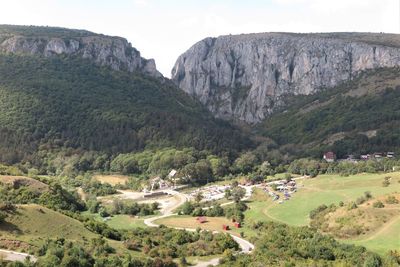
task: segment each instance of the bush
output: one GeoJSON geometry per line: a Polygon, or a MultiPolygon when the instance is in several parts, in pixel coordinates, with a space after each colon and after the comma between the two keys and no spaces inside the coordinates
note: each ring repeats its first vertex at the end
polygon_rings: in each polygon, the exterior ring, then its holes
{"type": "Polygon", "coordinates": [[[367,199],[363,196],[358,198],[357,198],[355,202],[357,205],[360,205],[364,203],[367,199]]]}
{"type": "Polygon", "coordinates": [[[187,201],[182,205],[181,210],[181,212],[185,215],[191,215],[194,210],[194,207],[192,203],[188,201],[187,201]]]}
{"type": "Polygon", "coordinates": [[[4,222],[5,218],[7,218],[7,213],[6,213],[2,211],[0,211],[0,223],[4,222]]]}
{"type": "Polygon", "coordinates": [[[373,207],[376,208],[384,208],[384,204],[380,201],[377,201],[373,203],[373,207]]]}
{"type": "Polygon", "coordinates": [[[366,199],[371,199],[373,197],[370,191],[366,191],[365,193],[364,191],[364,195],[366,199]]]}
{"type": "Polygon", "coordinates": [[[350,204],[349,202],[348,209],[348,210],[357,209],[358,207],[356,203],[355,202],[351,202],[350,204]]]}
{"type": "Polygon", "coordinates": [[[388,196],[386,200],[386,203],[389,204],[398,204],[399,202],[399,200],[394,196],[388,196]]]}
{"type": "Polygon", "coordinates": [[[325,204],[323,204],[321,205],[315,209],[309,212],[311,213],[309,215],[310,219],[314,219],[317,215],[328,208],[325,204]]]}

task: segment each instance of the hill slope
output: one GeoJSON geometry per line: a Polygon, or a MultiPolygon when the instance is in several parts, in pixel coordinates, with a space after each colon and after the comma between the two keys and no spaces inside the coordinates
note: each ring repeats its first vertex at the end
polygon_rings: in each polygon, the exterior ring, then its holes
{"type": "Polygon", "coordinates": [[[32,245],[40,246],[45,238],[63,238],[77,242],[83,242],[84,239],[88,240],[100,236],[87,230],[82,223],[76,220],[44,207],[33,204],[27,205],[20,205],[16,211],[10,215],[0,227],[0,235],[3,239],[18,240],[26,242],[32,245]]]}
{"type": "Polygon", "coordinates": [[[400,145],[400,133],[399,129],[400,121],[400,68],[389,68],[368,71],[361,74],[351,81],[310,96],[292,96],[284,99],[285,107],[276,112],[257,127],[258,133],[273,139],[281,146],[285,146],[291,154],[297,154],[320,157],[323,150],[332,149],[341,157],[350,154],[355,154],[390,151],[399,151],[400,145]]]}
{"type": "MultiPolygon", "coordinates": [[[[199,104],[169,82],[153,78],[140,72],[119,71],[111,70],[112,66],[97,64],[95,60],[88,58],[82,58],[80,53],[72,54],[63,53],[47,56],[40,53],[31,53],[3,51],[0,56],[0,161],[15,162],[38,150],[62,147],[70,147],[107,152],[113,154],[138,150],[151,146],[155,147],[174,146],[188,146],[200,149],[221,150],[240,149],[242,142],[246,142],[236,129],[225,123],[218,122],[199,104]]],[[[54,28],[41,28],[38,34],[35,30],[32,34],[42,41],[44,34],[54,35],[54,28]]],[[[75,35],[75,31],[62,30],[62,36],[68,34],[75,35]]],[[[2,43],[0,47],[11,38],[7,32],[8,39],[2,43]]],[[[30,34],[26,39],[30,40],[34,38],[30,34]]],[[[0,34],[5,30],[0,27],[0,34]]]]}

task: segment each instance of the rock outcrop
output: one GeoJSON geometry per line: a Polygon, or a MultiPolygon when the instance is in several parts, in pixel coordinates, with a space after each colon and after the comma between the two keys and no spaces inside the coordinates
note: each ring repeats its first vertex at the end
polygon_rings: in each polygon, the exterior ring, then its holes
{"type": "Polygon", "coordinates": [[[108,66],[115,70],[123,70],[131,72],[140,72],[157,78],[162,77],[161,73],[157,71],[155,63],[153,59],[148,60],[141,57],[140,52],[133,47],[126,39],[118,37],[113,37],[86,32],[85,36],[64,37],[34,36],[28,36],[17,34],[0,34],[0,52],[22,54],[43,55],[41,56],[49,57],[62,54],[79,56],[85,59],[89,59],[101,66],[108,66]]]}
{"type": "Polygon", "coordinates": [[[400,35],[386,34],[351,33],[313,34],[268,33],[207,38],[197,43],[179,57],[172,71],[172,79],[179,87],[191,95],[197,98],[218,118],[241,120],[250,123],[257,123],[264,119],[281,103],[282,96],[289,94],[297,95],[314,93],[324,88],[329,88],[351,79],[358,73],[364,70],[383,67],[400,66],[400,35]]]}

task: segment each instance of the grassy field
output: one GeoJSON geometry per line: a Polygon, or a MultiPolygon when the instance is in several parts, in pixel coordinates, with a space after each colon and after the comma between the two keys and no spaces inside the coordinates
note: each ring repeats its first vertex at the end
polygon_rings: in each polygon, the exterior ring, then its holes
{"type": "Polygon", "coordinates": [[[128,180],[129,177],[128,176],[120,175],[103,175],[97,174],[99,175],[94,175],[94,178],[102,183],[108,183],[114,186],[118,184],[125,184],[128,180]]]}
{"type": "Polygon", "coordinates": [[[266,215],[273,219],[297,226],[308,225],[309,221],[308,215],[310,211],[322,204],[336,204],[341,201],[347,202],[354,200],[363,195],[364,191],[370,191],[374,197],[397,191],[400,192],[400,172],[387,174],[360,174],[352,176],[344,177],[337,175],[321,175],[316,178],[303,180],[299,183],[302,187],[293,195],[292,199],[281,204],[275,203],[271,204],[266,215]],[[382,187],[382,182],[385,176],[392,176],[392,181],[389,187],[382,187]]]}
{"type": "Polygon", "coordinates": [[[206,222],[202,223],[197,222],[196,217],[190,216],[181,216],[175,215],[177,216],[172,216],[160,219],[155,221],[156,224],[162,224],[169,227],[189,228],[194,229],[200,228],[200,229],[212,231],[227,232],[235,235],[240,237],[240,232],[249,233],[249,229],[245,228],[235,228],[233,223],[225,217],[206,217],[206,222]],[[230,228],[230,230],[223,230],[223,225],[228,225],[230,228]]]}

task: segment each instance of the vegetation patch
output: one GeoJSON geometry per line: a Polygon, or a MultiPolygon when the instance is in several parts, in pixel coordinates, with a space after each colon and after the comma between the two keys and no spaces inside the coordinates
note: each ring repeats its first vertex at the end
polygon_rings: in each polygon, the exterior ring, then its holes
{"type": "Polygon", "coordinates": [[[118,185],[125,185],[129,178],[128,176],[120,175],[104,175],[96,174],[98,175],[94,175],[94,179],[95,179],[102,183],[107,183],[113,186],[118,185]]]}

